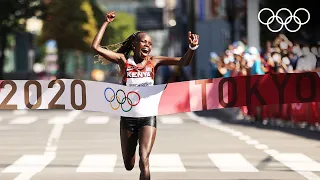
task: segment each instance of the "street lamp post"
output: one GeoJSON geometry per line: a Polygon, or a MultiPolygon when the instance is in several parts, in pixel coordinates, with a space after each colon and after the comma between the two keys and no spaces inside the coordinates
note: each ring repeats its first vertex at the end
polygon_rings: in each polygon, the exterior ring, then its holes
{"type": "Polygon", "coordinates": [[[247,34],[248,44],[249,46],[253,46],[260,50],[260,28],[258,19],[257,14],[258,16],[259,6],[259,0],[247,0],[247,34]]]}

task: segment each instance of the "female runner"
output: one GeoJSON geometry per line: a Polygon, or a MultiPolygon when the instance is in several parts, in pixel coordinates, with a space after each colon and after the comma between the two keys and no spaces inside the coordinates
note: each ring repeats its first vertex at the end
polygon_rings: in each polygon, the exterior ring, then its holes
{"type": "MultiPolygon", "coordinates": [[[[198,48],[199,36],[190,32],[188,33],[189,49],[183,57],[175,58],[160,56],[149,56],[152,49],[152,39],[146,32],[136,32],[129,37],[123,42],[119,43],[120,47],[114,51],[101,47],[100,44],[101,40],[106,28],[115,18],[115,12],[113,11],[106,14],[106,19],[93,41],[92,48],[96,51],[103,61],[111,61],[119,66],[122,76],[122,84],[128,86],[150,86],[154,85],[154,78],[157,68],[161,65],[169,65],[188,66],[193,58],[195,50],[198,48]],[[138,73],[145,75],[142,77],[133,76],[138,72],[150,72],[148,73],[138,73]],[[134,54],[133,57],[129,57],[132,50],[134,54]]],[[[122,154],[125,167],[128,171],[133,169],[135,162],[135,153],[137,144],[139,141],[139,153],[140,159],[139,163],[140,173],[140,180],[150,180],[149,162],[149,158],[154,142],[156,134],[156,117],[145,117],[141,118],[125,117],[121,117],[120,122],[120,134],[122,154]]]]}

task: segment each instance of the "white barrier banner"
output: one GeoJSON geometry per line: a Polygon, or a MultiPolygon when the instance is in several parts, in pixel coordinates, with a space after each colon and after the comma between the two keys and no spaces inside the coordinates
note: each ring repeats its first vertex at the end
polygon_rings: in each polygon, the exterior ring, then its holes
{"type": "Polygon", "coordinates": [[[68,109],[104,112],[111,114],[123,116],[136,117],[153,116],[158,114],[158,107],[161,95],[166,85],[153,86],[148,88],[138,87],[128,87],[120,85],[102,82],[68,79],[61,79],[57,80],[25,80],[3,81],[0,96],[0,109],[68,109]]]}

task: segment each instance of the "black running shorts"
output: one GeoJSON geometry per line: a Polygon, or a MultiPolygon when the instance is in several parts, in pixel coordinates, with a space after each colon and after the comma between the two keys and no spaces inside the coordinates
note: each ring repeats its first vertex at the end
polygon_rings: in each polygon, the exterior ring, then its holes
{"type": "Polygon", "coordinates": [[[120,128],[128,130],[132,132],[138,132],[142,127],[147,126],[155,127],[156,129],[157,125],[156,116],[146,117],[122,117],[121,115],[120,120],[120,128]]]}

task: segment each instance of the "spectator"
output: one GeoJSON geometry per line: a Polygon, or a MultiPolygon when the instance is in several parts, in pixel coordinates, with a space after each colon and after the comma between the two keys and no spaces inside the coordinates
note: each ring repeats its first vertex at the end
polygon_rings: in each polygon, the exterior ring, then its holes
{"type": "MultiPolygon", "coordinates": [[[[277,73],[289,73],[305,71],[314,71],[318,67],[320,67],[320,44],[317,46],[311,46],[311,50],[308,45],[302,45],[296,41],[292,43],[285,35],[281,34],[272,41],[267,41],[265,48],[260,53],[256,47],[249,47],[244,43],[240,41],[237,41],[228,46],[225,52],[219,56],[215,54],[210,57],[219,57],[218,60],[213,60],[210,62],[217,66],[216,77],[244,76],[277,73]]],[[[245,114],[251,114],[253,111],[260,112],[262,107],[240,107],[240,110],[245,114]]]]}
{"type": "Polygon", "coordinates": [[[298,58],[299,57],[295,54],[291,52],[290,53],[289,51],[288,56],[290,62],[290,66],[291,65],[293,69],[296,69],[298,58]]]}
{"type": "Polygon", "coordinates": [[[313,46],[311,49],[311,52],[315,55],[317,60],[316,67],[316,68],[320,67],[320,52],[318,52],[318,50],[317,46],[313,46]]]}
{"type": "Polygon", "coordinates": [[[310,71],[316,68],[317,60],[315,55],[311,53],[309,47],[307,45],[304,45],[303,49],[302,47],[302,56],[298,59],[297,66],[296,70],[301,71],[310,71]]]}
{"type": "Polygon", "coordinates": [[[254,47],[250,47],[248,51],[251,56],[252,62],[253,63],[251,69],[251,75],[260,75],[265,73],[262,70],[261,65],[262,65],[261,61],[260,54],[256,48],[254,47]]]}
{"type": "Polygon", "coordinates": [[[219,60],[220,60],[218,55],[216,54],[218,53],[212,52],[210,54],[210,59],[209,64],[211,68],[209,69],[211,69],[210,73],[211,71],[210,76],[211,78],[215,78],[217,74],[217,65],[216,65],[219,60]]]}

